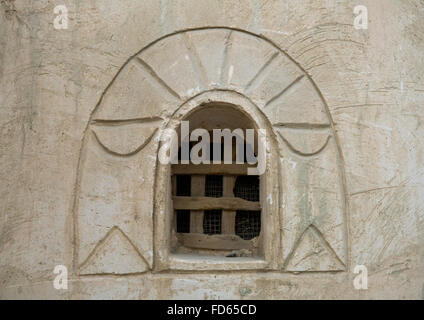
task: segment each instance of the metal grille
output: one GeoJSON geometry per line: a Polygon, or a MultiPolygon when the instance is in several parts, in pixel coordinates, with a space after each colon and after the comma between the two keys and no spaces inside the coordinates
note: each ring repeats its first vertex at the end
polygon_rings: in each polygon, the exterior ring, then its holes
{"type": "Polygon", "coordinates": [[[244,211],[240,210],[236,212],[235,223],[235,233],[243,239],[245,240],[249,240],[258,236],[259,236],[261,227],[261,211],[244,211]]]}
{"type": "Polygon", "coordinates": [[[221,234],[222,211],[223,210],[205,210],[204,213],[203,226],[204,234],[210,234],[208,235],[217,234],[221,234]]]}
{"type": "Polygon", "coordinates": [[[177,232],[180,233],[189,233],[190,231],[190,210],[176,210],[177,224],[177,232]]]}
{"type": "Polygon", "coordinates": [[[191,176],[189,175],[177,175],[176,178],[176,196],[190,196],[191,194],[191,176]]]}
{"type": "Polygon", "coordinates": [[[223,195],[223,176],[213,175],[207,175],[205,178],[205,196],[210,197],[222,197],[223,195]]]}
{"type": "Polygon", "coordinates": [[[259,201],[259,177],[257,176],[238,176],[235,183],[234,192],[235,197],[237,197],[250,201],[259,201]]]}

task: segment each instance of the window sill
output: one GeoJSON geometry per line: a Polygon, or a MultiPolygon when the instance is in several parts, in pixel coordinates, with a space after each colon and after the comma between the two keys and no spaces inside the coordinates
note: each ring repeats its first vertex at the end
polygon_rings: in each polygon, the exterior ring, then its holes
{"type": "Polygon", "coordinates": [[[213,271],[220,270],[224,271],[243,270],[250,270],[267,269],[268,262],[259,257],[232,257],[210,256],[204,256],[192,254],[171,254],[169,257],[169,270],[176,270],[199,271],[213,271]]]}

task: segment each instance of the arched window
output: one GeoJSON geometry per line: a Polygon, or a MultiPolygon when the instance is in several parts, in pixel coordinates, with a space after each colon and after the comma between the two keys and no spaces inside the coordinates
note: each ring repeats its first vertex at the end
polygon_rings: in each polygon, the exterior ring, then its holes
{"type": "MultiPolygon", "coordinates": [[[[183,161],[165,164],[159,161],[156,173],[155,196],[155,270],[243,270],[274,269],[279,265],[280,239],[279,202],[279,156],[276,138],[269,123],[257,106],[242,95],[235,92],[215,90],[198,95],[181,105],[164,128],[164,134],[169,129],[177,131],[179,144],[183,137],[191,136],[186,132],[199,133],[199,127],[209,137],[212,147],[204,158],[212,159],[212,163],[194,164],[187,160],[187,149],[191,148],[203,156],[198,146],[203,137],[191,140],[191,147],[183,143],[179,157],[183,161]],[[214,129],[222,134],[225,129],[232,133],[231,147],[223,140],[213,138],[214,129]],[[224,163],[213,164],[213,159],[224,157],[224,163]],[[188,123],[189,130],[182,130],[188,123]],[[247,155],[249,162],[243,161],[247,155]],[[240,154],[244,155],[242,162],[240,154]]],[[[166,145],[163,135],[159,149],[166,145]]]]}
{"type": "Polygon", "coordinates": [[[152,42],[125,63],[100,97],[87,125],[78,159],[73,206],[73,221],[76,274],[132,274],[141,272],[175,270],[189,271],[220,270],[275,270],[295,272],[314,271],[339,271],[348,269],[348,205],[343,156],[329,109],[317,85],[290,56],[262,36],[231,28],[213,27],[187,30],[170,34],[152,42]],[[245,164],[216,166],[217,172],[207,171],[205,166],[180,167],[162,163],[158,158],[168,130],[177,130],[184,120],[189,120],[193,128],[252,128],[266,131],[266,150],[264,154],[266,166],[259,177],[246,176],[245,164]],[[187,246],[187,238],[196,236],[205,244],[205,239],[232,237],[227,251],[222,243],[211,248],[187,246]],[[251,256],[239,256],[234,244],[248,242],[251,256]],[[193,207],[196,197],[204,197],[215,205],[208,207],[193,207]],[[104,261],[117,261],[123,257],[130,263],[113,264],[104,261]],[[190,206],[175,207],[182,202],[192,201],[190,206]],[[198,173],[189,171],[195,167],[206,170],[198,173]],[[190,197],[184,200],[173,197],[190,197]]]}
{"type": "MultiPolygon", "coordinates": [[[[177,253],[195,253],[203,255],[215,255],[228,257],[247,256],[257,256],[262,253],[258,245],[261,235],[261,216],[260,177],[256,175],[248,175],[248,157],[254,158],[257,153],[257,144],[246,143],[247,130],[255,130],[252,122],[247,116],[230,105],[219,103],[213,103],[199,108],[185,119],[189,125],[190,131],[201,128],[207,130],[210,138],[207,158],[210,163],[192,164],[180,164],[184,157],[180,148],[178,164],[173,164],[171,169],[173,202],[174,212],[172,228],[173,245],[171,251],[177,253]],[[225,152],[230,152],[231,163],[224,164],[225,152]],[[227,150],[224,146],[225,138],[231,145],[231,150],[227,150]],[[227,129],[228,138],[218,134],[227,129]]],[[[191,141],[190,146],[196,145],[196,141],[191,141]]]]}

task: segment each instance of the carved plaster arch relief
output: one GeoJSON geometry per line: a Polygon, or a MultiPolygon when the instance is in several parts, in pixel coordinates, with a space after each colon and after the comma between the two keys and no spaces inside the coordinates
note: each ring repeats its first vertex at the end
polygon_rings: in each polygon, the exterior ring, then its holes
{"type": "MultiPolygon", "coordinates": [[[[105,91],[92,114],[85,133],[79,162],[74,211],[75,240],[76,244],[75,265],[79,274],[135,274],[161,269],[171,269],[166,250],[167,233],[166,216],[172,215],[165,211],[170,200],[168,183],[157,157],[161,133],[200,103],[217,100],[234,104],[246,111],[258,126],[268,130],[269,139],[275,141],[269,153],[274,157],[265,174],[274,182],[265,195],[268,209],[264,214],[272,218],[263,221],[271,226],[264,231],[273,234],[267,238],[272,252],[266,251],[262,263],[251,262],[256,269],[271,269],[289,272],[320,271],[344,271],[348,259],[346,206],[343,164],[337,138],[328,109],[319,91],[308,75],[286,54],[268,40],[244,31],[225,28],[207,28],[178,32],[164,37],[147,46],[127,61],[105,91]]],[[[224,263],[216,269],[227,269],[224,263]]],[[[192,267],[193,272],[203,267],[192,267]]]]}

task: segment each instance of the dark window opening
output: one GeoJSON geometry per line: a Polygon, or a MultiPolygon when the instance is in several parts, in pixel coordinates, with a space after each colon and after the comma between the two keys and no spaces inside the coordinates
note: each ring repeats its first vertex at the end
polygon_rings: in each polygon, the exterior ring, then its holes
{"type": "Polygon", "coordinates": [[[223,210],[205,210],[204,213],[203,226],[204,234],[212,235],[215,234],[221,234],[222,211],[223,210]]]}
{"type": "Polygon", "coordinates": [[[215,175],[207,175],[205,178],[205,196],[208,197],[222,197],[223,195],[223,176],[215,175]]]}
{"type": "Polygon", "coordinates": [[[246,240],[250,240],[255,237],[259,236],[261,227],[261,211],[244,211],[240,210],[236,212],[235,223],[235,233],[243,239],[246,240]]]}
{"type": "Polygon", "coordinates": [[[238,176],[235,183],[234,192],[235,197],[237,197],[250,201],[259,201],[259,177],[257,176],[238,176]]]}
{"type": "Polygon", "coordinates": [[[177,222],[177,232],[180,233],[190,233],[190,210],[176,210],[177,222]]]}
{"type": "Polygon", "coordinates": [[[177,175],[176,178],[176,195],[179,196],[190,196],[191,194],[191,176],[189,175],[177,175]]]}
{"type": "MultiPolygon", "coordinates": [[[[176,175],[176,196],[191,196],[191,175],[176,175]]],[[[178,233],[190,233],[190,210],[176,210],[176,214],[177,230],[178,233]]]]}

